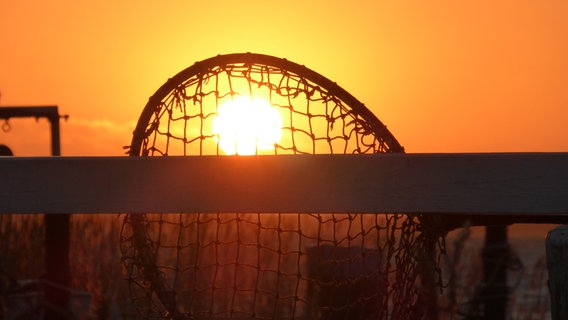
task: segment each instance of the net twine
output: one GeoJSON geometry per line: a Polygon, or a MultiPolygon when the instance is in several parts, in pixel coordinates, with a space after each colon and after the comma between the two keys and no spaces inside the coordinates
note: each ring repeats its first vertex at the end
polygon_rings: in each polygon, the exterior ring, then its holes
{"type": "MultiPolygon", "coordinates": [[[[131,297],[141,316],[146,319],[227,318],[330,318],[416,319],[424,316],[427,302],[424,275],[433,276],[439,257],[434,249],[443,235],[435,221],[423,222],[423,216],[402,214],[315,213],[309,214],[258,213],[190,214],[148,214],[125,214],[121,238],[122,261],[128,273],[131,297]]],[[[220,155],[219,138],[212,130],[213,120],[222,104],[238,96],[260,97],[268,101],[283,116],[282,139],[268,150],[255,149],[255,154],[368,154],[404,151],[389,131],[365,106],[336,84],[309,69],[284,59],[248,53],[218,56],[195,64],[167,81],[150,99],[139,120],[129,151],[131,156],[220,155]]]]}

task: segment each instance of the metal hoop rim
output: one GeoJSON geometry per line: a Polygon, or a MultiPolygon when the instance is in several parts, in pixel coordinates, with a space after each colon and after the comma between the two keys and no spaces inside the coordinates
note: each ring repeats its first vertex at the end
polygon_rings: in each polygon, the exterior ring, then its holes
{"type": "Polygon", "coordinates": [[[371,126],[374,132],[382,138],[388,147],[388,152],[393,153],[404,153],[404,149],[394,136],[380,120],[362,103],[352,95],[336,83],[316,72],[304,66],[288,60],[268,55],[246,52],[248,53],[235,53],[215,56],[195,63],[191,66],[183,70],[168,80],[150,97],[141,114],[133,134],[129,152],[129,156],[139,156],[141,147],[143,140],[146,136],[146,128],[156,108],[163,99],[182,82],[187,80],[194,76],[205,72],[211,68],[217,66],[222,66],[236,63],[255,64],[262,64],[275,67],[292,72],[303,77],[320,86],[339,98],[349,106],[354,111],[362,116],[371,126]]]}

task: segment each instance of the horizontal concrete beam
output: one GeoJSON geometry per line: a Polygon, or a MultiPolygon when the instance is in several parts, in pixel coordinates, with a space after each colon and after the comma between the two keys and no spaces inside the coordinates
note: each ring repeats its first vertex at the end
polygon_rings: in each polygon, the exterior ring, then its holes
{"type": "Polygon", "coordinates": [[[499,154],[409,154],[240,156],[140,157],[47,157],[32,158],[0,157],[0,213],[49,213],[238,212],[329,212],[499,214],[568,214],[568,153],[503,153],[499,154]]]}

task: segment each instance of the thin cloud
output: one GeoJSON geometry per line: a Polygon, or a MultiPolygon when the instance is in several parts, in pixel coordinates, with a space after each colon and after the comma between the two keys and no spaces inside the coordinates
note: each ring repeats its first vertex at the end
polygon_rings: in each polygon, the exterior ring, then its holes
{"type": "Polygon", "coordinates": [[[61,127],[62,155],[85,156],[116,156],[125,154],[124,146],[129,145],[136,122],[134,121],[119,122],[104,118],[102,119],[93,119],[71,118],[67,121],[62,122],[61,127]]]}

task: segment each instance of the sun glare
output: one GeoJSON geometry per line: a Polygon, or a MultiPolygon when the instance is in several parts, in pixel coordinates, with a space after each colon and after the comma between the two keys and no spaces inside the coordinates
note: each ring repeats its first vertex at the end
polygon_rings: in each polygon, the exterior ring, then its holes
{"type": "Polygon", "coordinates": [[[277,109],[270,105],[268,101],[262,99],[239,96],[235,96],[233,99],[219,106],[217,115],[213,121],[213,131],[216,136],[220,149],[225,153],[231,155],[253,155],[263,151],[273,150],[275,144],[280,142],[282,134],[282,119],[277,109]]]}

